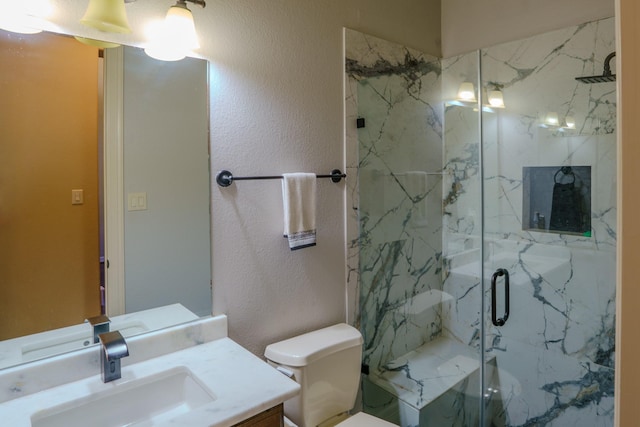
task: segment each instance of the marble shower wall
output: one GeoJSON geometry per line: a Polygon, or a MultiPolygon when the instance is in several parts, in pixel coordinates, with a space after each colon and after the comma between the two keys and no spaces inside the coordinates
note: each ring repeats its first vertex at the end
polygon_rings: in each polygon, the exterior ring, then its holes
{"type": "Polygon", "coordinates": [[[579,76],[602,75],[604,58],[615,49],[614,19],[610,18],[533,37],[525,40],[492,47],[482,51],[482,69],[484,85],[494,82],[502,85],[507,109],[483,114],[483,136],[485,148],[485,185],[486,197],[490,202],[484,219],[488,237],[529,240],[547,244],[560,244],[588,249],[610,251],[615,249],[616,157],[615,143],[616,105],[616,83],[585,84],[574,80],[579,76]],[[522,166],[557,166],[561,165],[592,165],[592,237],[572,236],[522,231],[522,166]],[[562,126],[566,117],[574,117],[575,129],[541,126],[549,112],[556,113],[562,126]]]}
{"type": "Polygon", "coordinates": [[[347,176],[359,178],[348,180],[351,210],[348,219],[348,262],[349,322],[359,327],[364,335],[364,362],[375,368],[419,346],[440,334],[442,327],[440,304],[442,285],[441,275],[442,231],[442,107],[440,91],[440,64],[438,59],[405,47],[354,31],[345,29],[346,80],[347,176]],[[356,128],[357,117],[365,120],[365,127],[356,128]]]}
{"type": "MultiPolygon", "coordinates": [[[[615,318],[616,168],[616,83],[582,84],[575,77],[602,74],[604,57],[615,50],[614,19],[610,18],[484,49],[481,53],[483,87],[495,82],[502,86],[506,108],[482,113],[484,179],[485,279],[498,267],[508,268],[511,274],[511,317],[501,329],[491,326],[488,310],[483,313],[487,327],[486,347],[496,359],[501,400],[507,425],[589,425],[608,426],[613,424],[613,393],[615,318]],[[523,218],[523,166],[591,166],[591,232],[584,235],[552,233],[528,229],[529,218],[523,218]],[[575,118],[576,128],[549,125],[544,121],[549,112],[556,113],[562,126],[567,116],[575,118]]],[[[480,293],[475,291],[480,283],[478,206],[480,194],[477,112],[471,107],[449,104],[445,113],[445,174],[444,219],[444,291],[452,295],[455,303],[443,311],[443,333],[472,346],[479,346],[480,293]]],[[[443,93],[452,93],[455,80],[451,76],[465,77],[469,63],[478,59],[477,53],[443,61],[443,93]]]]}

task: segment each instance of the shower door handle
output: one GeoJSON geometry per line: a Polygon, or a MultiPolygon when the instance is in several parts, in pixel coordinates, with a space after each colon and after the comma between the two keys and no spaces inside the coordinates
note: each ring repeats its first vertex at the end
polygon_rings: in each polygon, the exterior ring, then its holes
{"type": "Polygon", "coordinates": [[[507,270],[502,268],[498,268],[493,274],[491,280],[491,286],[492,304],[491,308],[492,322],[495,326],[503,326],[506,322],[508,320],[510,307],[509,280],[509,274],[507,270]],[[497,318],[496,309],[497,305],[496,286],[497,278],[502,276],[506,277],[504,279],[505,288],[504,292],[505,298],[504,314],[502,318],[497,318]]]}

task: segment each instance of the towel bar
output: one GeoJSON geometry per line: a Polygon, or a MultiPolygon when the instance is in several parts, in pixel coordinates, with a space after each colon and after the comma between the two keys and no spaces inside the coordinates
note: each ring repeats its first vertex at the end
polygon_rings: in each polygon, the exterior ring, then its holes
{"type": "MultiPolygon", "coordinates": [[[[216,175],[216,182],[219,186],[223,187],[227,187],[231,185],[234,181],[241,180],[264,180],[283,179],[283,175],[269,176],[257,176],[235,177],[230,171],[226,170],[220,170],[216,175]]],[[[335,169],[331,171],[331,174],[325,175],[316,175],[317,178],[331,178],[332,182],[336,183],[341,181],[343,177],[346,178],[346,174],[342,173],[340,169],[335,169]]]]}

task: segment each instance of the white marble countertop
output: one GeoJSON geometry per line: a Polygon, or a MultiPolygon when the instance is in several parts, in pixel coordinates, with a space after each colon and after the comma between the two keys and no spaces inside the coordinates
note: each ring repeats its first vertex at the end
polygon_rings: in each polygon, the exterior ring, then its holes
{"type": "MultiPolygon", "coordinates": [[[[207,387],[212,391],[216,398],[211,402],[163,423],[167,426],[186,426],[193,427],[230,426],[270,408],[296,395],[299,391],[299,385],[274,369],[229,338],[221,338],[210,342],[128,365],[126,358],[122,360],[122,378],[110,383],[103,383],[99,371],[95,375],[11,400],[0,405],[0,417],[2,424],[14,427],[30,427],[32,413],[110,389],[127,382],[145,377],[177,367],[185,366],[207,387]]],[[[87,420],[89,426],[91,421],[87,420]]]]}

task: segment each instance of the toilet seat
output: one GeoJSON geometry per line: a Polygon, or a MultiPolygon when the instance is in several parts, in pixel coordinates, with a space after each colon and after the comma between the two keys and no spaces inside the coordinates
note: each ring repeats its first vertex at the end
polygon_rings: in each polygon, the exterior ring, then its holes
{"type": "Polygon", "coordinates": [[[358,412],[358,413],[348,418],[342,422],[336,425],[335,427],[397,427],[397,425],[386,421],[363,412],[358,412]]]}

